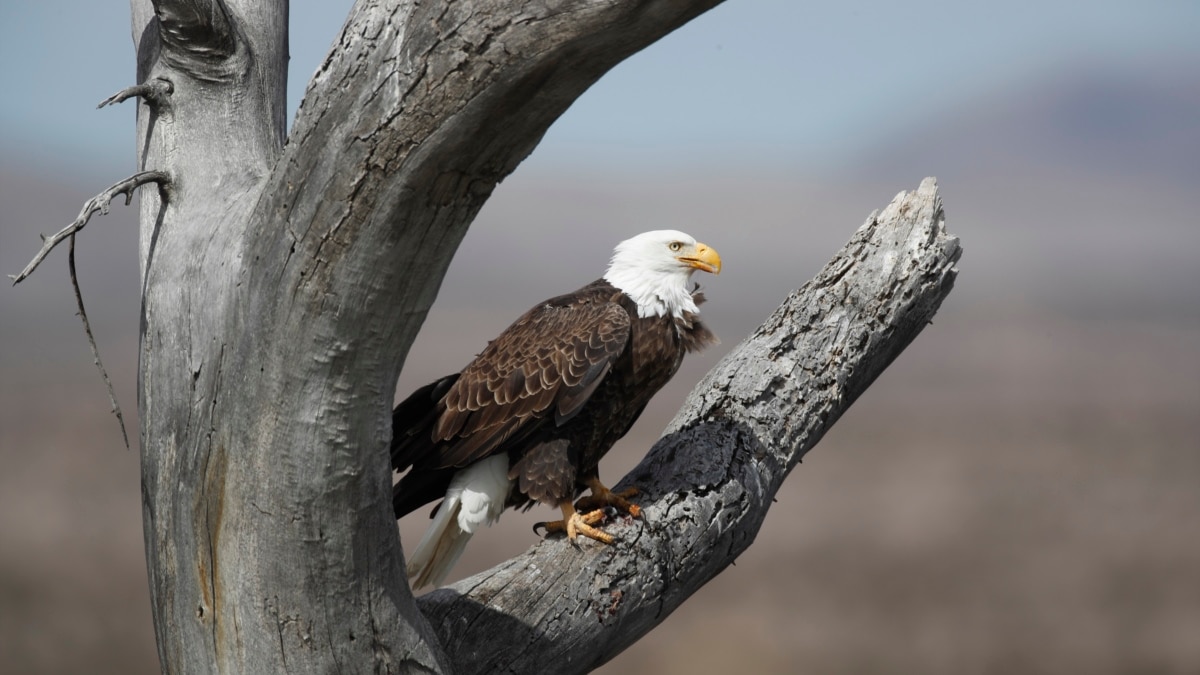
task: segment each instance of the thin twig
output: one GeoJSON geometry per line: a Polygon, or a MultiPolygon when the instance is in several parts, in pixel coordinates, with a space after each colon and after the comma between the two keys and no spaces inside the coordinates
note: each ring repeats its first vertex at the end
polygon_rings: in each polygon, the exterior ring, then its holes
{"type": "Polygon", "coordinates": [[[95,364],[99,371],[107,388],[113,412],[118,420],[126,449],[130,449],[130,445],[121,409],[117,400],[112,382],[103,365],[99,354],[97,345],[85,310],[80,287],[77,277],[75,261],[75,236],[73,232],[69,237],[70,241],[68,258],[70,277],[78,308],[94,359],[95,364]]]}
{"type": "Polygon", "coordinates": [[[136,96],[141,98],[153,105],[161,105],[167,101],[167,97],[173,92],[173,86],[170,81],[162,78],[154,78],[143,83],[128,87],[107,98],[98,104],[97,108],[102,108],[106,106],[121,103],[130,98],[136,96]]]}
{"type": "Polygon", "coordinates": [[[158,183],[161,193],[170,183],[170,175],[162,171],[144,171],[133,175],[115,184],[86,202],[75,221],[51,237],[42,236],[43,244],[41,249],[21,273],[11,277],[15,285],[29,276],[40,264],[53,248],[82,229],[97,210],[103,215],[109,213],[110,203],[117,195],[124,194],[126,206],[130,203],[135,189],[147,183],[158,183]]]}

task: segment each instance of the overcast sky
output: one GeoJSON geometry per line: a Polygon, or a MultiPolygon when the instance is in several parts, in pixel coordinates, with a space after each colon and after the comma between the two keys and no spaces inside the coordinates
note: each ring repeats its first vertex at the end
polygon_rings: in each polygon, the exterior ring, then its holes
{"type": "MultiPolygon", "coordinates": [[[[1200,3],[1193,0],[981,3],[914,1],[804,2],[797,0],[730,0],[617,67],[578,101],[551,130],[532,161],[548,164],[694,165],[698,162],[779,160],[803,168],[829,165],[938,111],[1011,86],[1081,67],[1116,67],[1178,58],[1200,63],[1200,3]]],[[[0,151],[6,158],[50,167],[65,164],[91,170],[133,168],[133,105],[94,110],[97,102],[134,81],[134,63],[126,3],[116,0],[2,0],[0,14],[0,151]]],[[[297,0],[291,4],[292,40],[289,110],[294,113],[306,83],[342,24],[350,0],[297,0]]]]}

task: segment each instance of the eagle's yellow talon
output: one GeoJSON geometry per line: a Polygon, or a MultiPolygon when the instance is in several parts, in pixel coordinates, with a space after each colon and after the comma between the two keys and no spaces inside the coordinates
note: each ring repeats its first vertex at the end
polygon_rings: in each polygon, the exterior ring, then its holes
{"type": "Polygon", "coordinates": [[[619,492],[613,492],[603,485],[596,477],[586,482],[591,491],[590,495],[583,497],[576,501],[575,508],[581,511],[590,511],[612,507],[618,511],[634,517],[641,517],[641,508],[627,500],[641,493],[635,486],[619,492]]]}
{"type": "Polygon", "coordinates": [[[606,544],[611,544],[616,540],[613,536],[591,525],[600,522],[606,517],[603,511],[597,510],[582,515],[576,511],[567,521],[567,536],[573,542],[579,534],[583,535],[606,544]]]}
{"type": "Polygon", "coordinates": [[[546,535],[565,532],[568,538],[574,543],[579,534],[606,544],[611,544],[615,541],[615,537],[593,526],[605,520],[605,514],[603,510],[595,510],[585,513],[578,512],[570,502],[564,502],[561,507],[563,514],[563,520],[538,523],[534,526],[535,533],[538,527],[544,528],[546,535]]]}

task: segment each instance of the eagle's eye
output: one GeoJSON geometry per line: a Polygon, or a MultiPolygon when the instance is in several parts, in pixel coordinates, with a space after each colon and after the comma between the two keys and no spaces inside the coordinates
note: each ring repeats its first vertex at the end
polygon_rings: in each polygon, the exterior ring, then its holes
{"type": "Polygon", "coordinates": [[[674,241],[669,244],[669,249],[674,252],[677,252],[681,250],[683,246],[682,242],[678,241],[674,241]]]}

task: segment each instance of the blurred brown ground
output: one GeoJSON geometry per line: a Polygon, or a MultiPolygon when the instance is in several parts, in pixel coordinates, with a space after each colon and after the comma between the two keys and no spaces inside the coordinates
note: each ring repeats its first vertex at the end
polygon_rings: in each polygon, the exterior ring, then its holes
{"type": "MultiPolygon", "coordinates": [[[[959,282],[939,316],[792,474],[751,550],[653,632],[602,670],[611,673],[1199,673],[1200,661],[1200,230],[1195,193],[1200,166],[1145,160],[1104,127],[1088,138],[1055,113],[1069,103],[1085,106],[1096,83],[1081,77],[1076,88],[1055,85],[1021,91],[1018,105],[943,120],[847,170],[818,178],[772,169],[734,175],[514,175],[501,187],[465,241],[401,379],[399,394],[458,367],[529,304],[598,277],[615,240],[658,226],[683,229],[721,250],[727,272],[704,282],[711,299],[704,312],[726,344],[690,361],[601,468],[613,480],[635,464],[700,375],[765,317],[790,289],[807,280],[870,212],[929,173],[940,176],[950,230],[964,240],[959,282]],[[1088,155],[1107,148],[1113,161],[1097,162],[1088,155]]],[[[152,673],[157,669],[144,571],[137,452],[124,449],[80,330],[60,251],[35,277],[0,299],[0,672],[152,673]]],[[[80,237],[80,272],[94,327],[135,438],[137,287],[133,210],[118,207],[80,237]]],[[[0,269],[12,274],[33,254],[37,232],[58,229],[109,177],[67,182],[0,167],[0,269]]],[[[455,577],[477,572],[534,544],[529,525],[547,513],[511,514],[474,540],[455,577]]],[[[1156,157],[1198,157],[1198,141],[1189,136],[1156,150],[1156,157]]],[[[419,536],[425,520],[413,516],[400,525],[405,543],[419,536]]],[[[1141,83],[1128,94],[1143,106],[1156,104],[1141,83]]],[[[1194,125],[1195,95],[1186,108],[1194,125]]]]}

